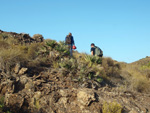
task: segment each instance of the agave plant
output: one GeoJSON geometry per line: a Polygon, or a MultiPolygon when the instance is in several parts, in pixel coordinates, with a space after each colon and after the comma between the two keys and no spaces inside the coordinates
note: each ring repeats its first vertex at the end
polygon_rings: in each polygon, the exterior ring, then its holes
{"type": "Polygon", "coordinates": [[[102,62],[102,59],[99,57],[95,56],[85,55],[84,58],[85,61],[89,63],[89,65],[87,66],[91,67],[94,63],[99,64],[103,63],[102,62]]]}
{"type": "Polygon", "coordinates": [[[57,46],[56,45],[55,50],[57,50],[62,56],[65,55],[69,55],[69,50],[67,46],[66,46],[64,42],[59,42],[57,46]]]}
{"type": "Polygon", "coordinates": [[[52,48],[53,50],[57,44],[58,43],[54,40],[49,40],[45,42],[47,43],[46,44],[47,46],[52,48]]]}

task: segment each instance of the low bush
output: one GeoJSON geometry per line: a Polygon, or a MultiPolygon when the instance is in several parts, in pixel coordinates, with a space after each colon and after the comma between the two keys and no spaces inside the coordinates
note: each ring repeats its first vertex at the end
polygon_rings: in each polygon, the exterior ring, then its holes
{"type": "Polygon", "coordinates": [[[102,63],[102,67],[104,67],[105,72],[106,76],[111,77],[116,77],[120,75],[120,72],[121,68],[119,64],[120,63],[118,63],[114,61],[110,58],[109,57],[107,58],[103,58],[102,63]]]}
{"type": "Polygon", "coordinates": [[[132,77],[131,82],[132,82],[131,86],[132,90],[135,90],[139,92],[148,92],[146,93],[150,92],[150,82],[146,77],[140,76],[138,77],[132,77]]]}
{"type": "Polygon", "coordinates": [[[131,68],[127,71],[131,74],[130,80],[129,78],[127,79],[129,82],[129,86],[131,90],[141,92],[149,92],[150,90],[150,80],[144,75],[139,71],[137,70],[139,69],[134,68],[136,69],[131,68]]]}
{"type": "Polygon", "coordinates": [[[67,45],[65,45],[65,42],[61,42],[61,41],[56,45],[55,50],[58,51],[60,54],[60,56],[68,56],[69,54],[70,53],[67,45]]]}
{"type": "Polygon", "coordinates": [[[87,62],[89,67],[90,67],[94,64],[102,64],[102,58],[96,56],[86,55],[86,53],[84,57],[83,57],[86,62],[87,62]]]}
{"type": "Polygon", "coordinates": [[[150,81],[149,77],[150,73],[149,62],[145,63],[144,64],[141,60],[140,63],[133,63],[126,66],[123,70],[127,71],[130,75],[130,76],[125,79],[128,81],[128,85],[129,89],[132,89],[130,90],[140,92],[147,93],[150,91],[150,81]]]}
{"type": "Polygon", "coordinates": [[[36,59],[34,58],[38,57],[40,49],[41,47],[42,49],[42,44],[40,43],[34,43],[28,46],[28,51],[27,55],[28,59],[36,59]]]}
{"type": "Polygon", "coordinates": [[[105,102],[103,105],[102,110],[103,113],[121,113],[123,108],[122,107],[121,105],[116,102],[112,102],[110,103],[105,102]]]}
{"type": "Polygon", "coordinates": [[[48,40],[45,40],[46,47],[47,45],[49,48],[49,50],[53,50],[57,44],[58,43],[54,40],[46,39],[48,40]]]}
{"type": "Polygon", "coordinates": [[[27,61],[28,61],[25,56],[25,54],[21,51],[19,50],[21,49],[15,49],[12,48],[8,49],[2,49],[0,52],[0,57],[2,66],[3,64],[3,69],[4,69],[9,72],[11,72],[11,69],[17,64],[15,63],[21,62],[19,63],[23,64],[27,61]]]}

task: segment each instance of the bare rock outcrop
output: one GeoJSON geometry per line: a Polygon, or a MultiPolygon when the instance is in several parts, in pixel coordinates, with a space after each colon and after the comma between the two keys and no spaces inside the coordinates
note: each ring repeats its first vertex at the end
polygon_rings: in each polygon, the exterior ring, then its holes
{"type": "Polygon", "coordinates": [[[31,113],[37,112],[42,113],[50,113],[48,112],[55,113],[93,113],[91,112],[97,113],[101,113],[103,104],[105,102],[114,102],[114,101],[118,103],[123,106],[124,113],[148,113],[150,110],[150,95],[128,92],[124,92],[120,91],[115,88],[107,87],[102,87],[97,90],[90,88],[81,88],[69,87],[65,89],[60,87],[58,78],[53,79],[56,81],[52,80],[48,82],[44,80],[41,77],[45,75],[41,75],[35,77],[37,78],[32,77],[28,77],[28,76],[24,74],[25,75],[17,76],[12,79],[1,78],[0,87],[0,91],[2,95],[2,92],[5,96],[5,105],[9,108],[10,108],[12,112],[17,113],[21,112],[24,113],[28,112],[31,113]]]}
{"type": "Polygon", "coordinates": [[[15,41],[14,44],[16,44],[20,43],[23,44],[27,44],[36,43],[43,42],[44,38],[42,35],[37,34],[34,36],[32,37],[34,38],[30,37],[30,35],[26,33],[19,33],[11,32],[7,32],[0,30],[0,35],[2,35],[3,39],[12,38],[12,39],[16,39],[17,41],[17,43],[15,41]]]}

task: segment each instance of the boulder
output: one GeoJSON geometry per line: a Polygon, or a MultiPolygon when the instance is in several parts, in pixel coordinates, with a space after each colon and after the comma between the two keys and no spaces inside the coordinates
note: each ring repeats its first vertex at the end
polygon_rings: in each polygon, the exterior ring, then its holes
{"type": "Polygon", "coordinates": [[[83,88],[85,89],[80,89],[80,91],[78,91],[77,95],[77,99],[79,103],[80,104],[86,106],[88,106],[91,102],[96,101],[95,95],[93,91],[89,89],[87,89],[83,88]]]}

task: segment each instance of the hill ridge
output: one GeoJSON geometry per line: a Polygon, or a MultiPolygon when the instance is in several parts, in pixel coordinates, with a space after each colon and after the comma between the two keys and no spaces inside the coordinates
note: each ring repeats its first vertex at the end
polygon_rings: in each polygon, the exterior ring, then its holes
{"type": "Polygon", "coordinates": [[[73,57],[70,57],[68,48],[63,41],[58,42],[50,39],[44,40],[44,37],[42,35],[38,34],[31,37],[28,34],[28,38],[22,36],[22,34],[16,34],[14,37],[14,32],[0,32],[0,75],[1,79],[0,84],[0,90],[1,98],[5,98],[0,102],[0,106],[2,103],[2,107],[0,107],[0,112],[5,112],[9,111],[15,113],[27,113],[25,112],[33,113],[37,112],[42,113],[67,113],[74,113],[78,112],[80,113],[85,112],[89,113],[93,112],[98,113],[107,113],[116,109],[118,113],[124,112],[127,113],[133,113],[149,112],[150,108],[149,101],[150,103],[149,95],[150,97],[149,88],[149,79],[148,81],[149,68],[146,64],[144,68],[136,65],[137,64],[126,64],[114,61],[113,59],[105,57],[101,58],[81,53],[79,53],[76,51],[73,52],[73,57]],[[140,79],[137,77],[135,72],[139,72],[140,79]],[[34,41],[26,40],[28,39],[34,39],[34,41]],[[137,69],[137,71],[133,71],[133,69],[137,69]],[[146,71],[147,73],[140,75],[146,71]]]}

